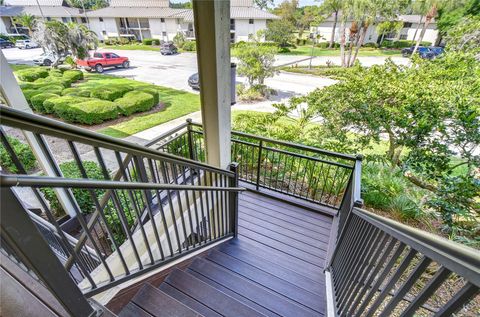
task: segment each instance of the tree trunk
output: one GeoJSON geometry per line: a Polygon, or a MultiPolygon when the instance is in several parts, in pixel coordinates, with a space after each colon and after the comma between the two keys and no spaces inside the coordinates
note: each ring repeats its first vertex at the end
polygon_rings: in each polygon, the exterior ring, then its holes
{"type": "Polygon", "coordinates": [[[414,49],[412,53],[412,55],[414,55],[418,49],[422,41],[428,26],[434,17],[436,16],[437,12],[436,6],[434,5],[427,14],[426,17],[424,25],[421,32],[414,49]]]}
{"type": "Polygon", "coordinates": [[[357,58],[360,47],[362,46],[368,29],[368,24],[365,24],[363,28],[361,29],[355,50],[355,52],[353,58],[350,62],[349,67],[353,66],[356,59],[357,58]]]}
{"type": "Polygon", "coordinates": [[[357,45],[359,41],[359,37],[360,33],[358,29],[358,25],[356,22],[352,22],[352,25],[350,29],[350,37],[349,35],[350,43],[349,47],[348,58],[346,64],[347,67],[350,67],[351,60],[354,46],[356,46],[357,45]],[[353,33],[353,37],[352,35],[353,33]]]}
{"type": "Polygon", "coordinates": [[[340,30],[340,37],[341,35],[340,43],[340,48],[341,66],[344,67],[345,67],[345,44],[346,40],[345,31],[345,20],[342,18],[340,30]]]}
{"type": "Polygon", "coordinates": [[[338,11],[339,10],[335,11],[333,27],[332,28],[332,32],[330,41],[329,46],[330,49],[333,48],[335,35],[336,31],[336,27],[338,18],[338,11]]]}
{"type": "Polygon", "coordinates": [[[419,23],[418,21],[417,27],[414,34],[412,42],[412,46],[415,42],[415,39],[416,37],[421,24],[422,24],[422,21],[423,17],[421,14],[420,18],[419,23]]]}

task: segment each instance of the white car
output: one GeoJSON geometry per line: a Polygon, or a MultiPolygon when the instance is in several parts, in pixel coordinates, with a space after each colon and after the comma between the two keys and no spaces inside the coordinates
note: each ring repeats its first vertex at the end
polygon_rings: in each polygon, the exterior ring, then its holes
{"type": "Polygon", "coordinates": [[[26,40],[17,40],[15,44],[16,47],[20,49],[24,49],[35,48],[39,47],[39,45],[33,41],[28,39],[26,40]]]}
{"type": "Polygon", "coordinates": [[[45,52],[33,60],[34,64],[42,66],[50,66],[59,60],[59,64],[65,60],[65,56],[63,53],[60,57],[52,52],[45,52]]]}

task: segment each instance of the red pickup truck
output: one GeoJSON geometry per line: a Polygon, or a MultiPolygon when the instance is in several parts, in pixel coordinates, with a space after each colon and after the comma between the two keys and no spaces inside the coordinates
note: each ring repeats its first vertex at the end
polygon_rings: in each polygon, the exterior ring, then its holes
{"type": "Polygon", "coordinates": [[[108,52],[95,52],[92,57],[82,60],[77,60],[76,63],[78,67],[83,68],[87,70],[94,70],[98,73],[102,73],[106,67],[119,67],[128,68],[130,65],[129,59],[126,57],[121,57],[114,53],[108,52]]]}

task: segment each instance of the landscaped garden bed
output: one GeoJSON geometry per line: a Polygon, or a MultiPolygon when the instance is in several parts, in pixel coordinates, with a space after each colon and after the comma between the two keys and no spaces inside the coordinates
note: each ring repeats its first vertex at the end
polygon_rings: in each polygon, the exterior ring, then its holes
{"type": "Polygon", "coordinates": [[[85,73],[78,70],[66,70],[20,65],[12,65],[13,69],[28,103],[34,112],[79,125],[83,125],[87,128],[116,137],[125,137],[190,113],[200,110],[199,95],[119,77],[92,73],[85,73]]]}

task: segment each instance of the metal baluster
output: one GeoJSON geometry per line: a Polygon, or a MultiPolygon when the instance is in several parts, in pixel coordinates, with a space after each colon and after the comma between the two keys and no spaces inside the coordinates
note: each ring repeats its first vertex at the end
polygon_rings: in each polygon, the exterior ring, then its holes
{"type": "Polygon", "coordinates": [[[263,143],[262,139],[261,141],[260,139],[259,146],[257,163],[256,184],[256,189],[258,192],[259,188],[260,178],[262,157],[263,143]]]}
{"type": "MultiPolygon", "coordinates": [[[[170,213],[172,218],[172,222],[174,227],[174,230],[178,245],[178,252],[180,253],[182,252],[181,247],[181,243],[178,230],[176,219],[175,217],[173,204],[170,191],[168,188],[166,191],[167,192],[167,196],[170,209],[170,213]]],[[[165,162],[161,161],[160,162],[165,185],[166,184],[170,184],[169,177],[165,164],[165,162]]],[[[164,217],[165,221],[167,220],[164,217]]]]}
{"type": "MultiPolygon", "coordinates": [[[[186,250],[190,249],[189,248],[189,245],[187,239],[188,238],[184,216],[184,210],[182,206],[180,190],[176,190],[177,194],[177,201],[179,209],[179,213],[182,227],[184,235],[186,250]]],[[[172,176],[175,184],[178,185],[178,175],[175,163],[171,163],[172,171],[172,176]]]]}
{"type": "Polygon", "coordinates": [[[478,287],[471,283],[467,282],[462,289],[457,292],[433,317],[448,317],[453,315],[466,304],[469,300],[477,295],[480,291],[479,287],[478,287]]]}

